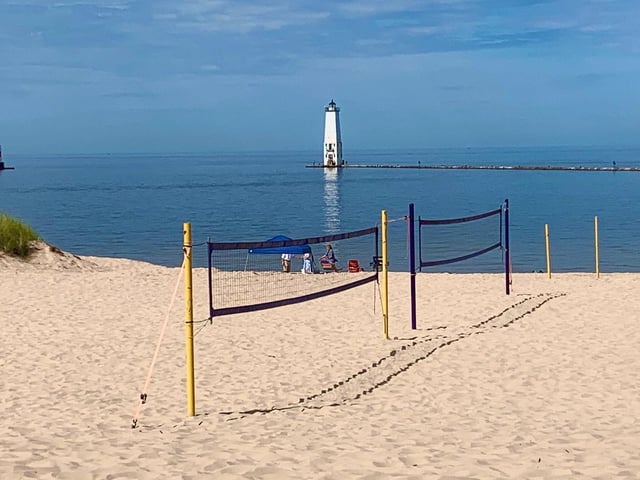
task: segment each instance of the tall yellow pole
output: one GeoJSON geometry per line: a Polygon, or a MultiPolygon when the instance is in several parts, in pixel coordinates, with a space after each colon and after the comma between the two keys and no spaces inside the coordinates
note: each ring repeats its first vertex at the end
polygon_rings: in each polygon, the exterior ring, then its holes
{"type": "Polygon", "coordinates": [[[387,233],[387,214],[386,210],[382,210],[381,215],[382,250],[382,295],[383,327],[384,338],[388,340],[389,338],[389,330],[388,325],[389,321],[388,302],[388,256],[387,233]]]}
{"type": "Polygon", "coordinates": [[[600,275],[599,264],[599,247],[598,222],[598,218],[596,215],[594,218],[595,241],[595,264],[596,276],[598,279],[600,275]]]}
{"type": "Polygon", "coordinates": [[[185,329],[186,351],[186,378],[187,400],[187,410],[188,416],[195,416],[195,387],[194,372],[193,309],[192,284],[192,247],[191,224],[185,222],[183,225],[183,245],[185,256],[184,266],[185,296],[185,329]]]}
{"type": "Polygon", "coordinates": [[[545,236],[546,256],[546,260],[547,272],[548,278],[551,278],[551,270],[550,249],[549,228],[548,224],[545,224],[545,236]]]}

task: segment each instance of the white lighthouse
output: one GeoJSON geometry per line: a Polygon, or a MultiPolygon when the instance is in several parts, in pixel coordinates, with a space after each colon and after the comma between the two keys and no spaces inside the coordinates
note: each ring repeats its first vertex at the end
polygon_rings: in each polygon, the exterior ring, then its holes
{"type": "Polygon", "coordinates": [[[329,104],[325,109],[325,123],[323,155],[323,163],[324,167],[340,167],[344,165],[342,157],[342,143],[341,139],[339,115],[340,110],[332,99],[329,104]]]}

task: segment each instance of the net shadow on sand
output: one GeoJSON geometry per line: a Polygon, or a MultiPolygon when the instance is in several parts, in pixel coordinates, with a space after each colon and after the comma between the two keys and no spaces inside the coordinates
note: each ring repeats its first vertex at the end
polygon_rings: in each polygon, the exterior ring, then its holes
{"type": "Polygon", "coordinates": [[[477,323],[460,328],[455,331],[439,327],[430,331],[439,330],[445,332],[415,338],[390,351],[389,354],[370,362],[367,366],[345,378],[337,381],[323,389],[286,405],[267,408],[258,408],[239,411],[223,411],[217,413],[228,417],[227,420],[239,420],[248,415],[265,414],[279,411],[296,410],[314,410],[330,407],[348,405],[384,386],[395,378],[433,355],[439,350],[473,335],[490,333],[491,329],[506,328],[527,317],[549,302],[567,294],[561,293],[556,294],[543,293],[533,296],[529,296],[505,309],[499,313],[477,323]]]}

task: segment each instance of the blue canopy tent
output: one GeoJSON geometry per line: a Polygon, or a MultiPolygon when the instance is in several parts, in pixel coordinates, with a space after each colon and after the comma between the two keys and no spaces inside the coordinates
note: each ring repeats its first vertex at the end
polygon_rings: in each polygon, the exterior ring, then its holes
{"type": "MultiPolygon", "coordinates": [[[[248,254],[279,254],[288,253],[294,255],[302,255],[305,253],[312,253],[311,247],[307,244],[297,245],[278,247],[265,247],[249,249],[248,254]]],[[[278,235],[264,242],[279,242],[291,241],[291,238],[282,235],[278,235]]]]}
{"type": "MultiPolygon", "coordinates": [[[[280,246],[268,247],[262,247],[249,249],[245,266],[245,271],[249,260],[249,255],[254,254],[281,255],[284,253],[301,256],[307,253],[311,255],[314,270],[315,272],[315,266],[311,247],[307,244],[303,244],[299,245],[280,246]]],[[[279,242],[285,242],[293,240],[285,235],[278,235],[264,242],[266,243],[279,242]]]]}

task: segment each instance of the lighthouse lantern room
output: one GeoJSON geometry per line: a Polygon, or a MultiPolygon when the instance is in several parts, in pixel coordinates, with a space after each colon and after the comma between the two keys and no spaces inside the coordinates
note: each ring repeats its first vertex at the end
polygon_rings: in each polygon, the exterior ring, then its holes
{"type": "Polygon", "coordinates": [[[339,116],[340,109],[332,99],[331,102],[325,108],[325,121],[323,157],[323,163],[324,167],[340,167],[344,165],[342,157],[342,146],[339,116]]]}

